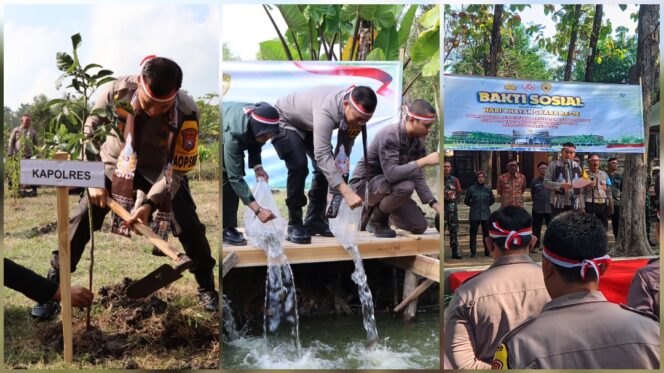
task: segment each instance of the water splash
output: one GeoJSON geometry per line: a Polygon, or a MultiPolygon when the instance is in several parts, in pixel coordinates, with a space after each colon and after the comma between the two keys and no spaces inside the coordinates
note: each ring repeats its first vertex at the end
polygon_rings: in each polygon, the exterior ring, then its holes
{"type": "Polygon", "coordinates": [[[367,349],[373,349],[376,345],[378,341],[378,335],[374,313],[373,301],[371,292],[367,282],[367,278],[359,251],[356,245],[352,245],[344,247],[351,255],[355,265],[355,269],[351,276],[352,280],[358,285],[358,292],[362,307],[363,319],[363,324],[367,334],[367,341],[366,345],[367,349]]]}
{"type": "Polygon", "coordinates": [[[239,339],[241,335],[241,331],[237,329],[237,325],[233,316],[233,313],[230,302],[226,295],[223,295],[223,313],[222,311],[223,318],[224,342],[230,342],[239,339]]]}

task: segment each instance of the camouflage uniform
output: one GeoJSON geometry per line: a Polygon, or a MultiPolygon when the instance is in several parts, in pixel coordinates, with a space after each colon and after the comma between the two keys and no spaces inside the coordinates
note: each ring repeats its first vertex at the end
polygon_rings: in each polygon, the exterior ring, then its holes
{"type": "Polygon", "coordinates": [[[444,179],[444,225],[449,229],[449,241],[453,257],[460,256],[458,252],[458,222],[457,199],[461,191],[460,183],[456,177],[450,175],[450,176],[444,179]]]}

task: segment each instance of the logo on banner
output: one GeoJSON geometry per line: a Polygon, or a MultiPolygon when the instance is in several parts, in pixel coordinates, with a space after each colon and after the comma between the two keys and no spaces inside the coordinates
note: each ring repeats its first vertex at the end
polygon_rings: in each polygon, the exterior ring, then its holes
{"type": "Polygon", "coordinates": [[[523,85],[523,89],[527,91],[531,91],[535,90],[536,87],[535,86],[533,83],[524,83],[523,85]]]}
{"type": "Polygon", "coordinates": [[[544,83],[541,85],[541,89],[545,92],[547,93],[551,91],[552,87],[553,86],[549,83],[544,83]]]}
{"type": "Polygon", "coordinates": [[[509,90],[513,91],[517,89],[517,86],[513,84],[507,84],[503,87],[507,90],[509,90]]]}

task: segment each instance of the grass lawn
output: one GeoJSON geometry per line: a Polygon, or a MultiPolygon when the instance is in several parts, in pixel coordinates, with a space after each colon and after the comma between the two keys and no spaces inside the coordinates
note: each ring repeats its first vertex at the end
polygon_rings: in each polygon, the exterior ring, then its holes
{"type": "MultiPolygon", "coordinates": [[[[197,369],[218,367],[219,347],[219,330],[218,315],[206,313],[198,302],[195,279],[191,273],[185,272],[184,277],[168,287],[143,300],[130,302],[123,295],[123,278],[139,279],[169,260],[151,255],[151,245],[142,237],[134,236],[130,239],[109,233],[111,219],[108,214],[101,232],[95,232],[95,255],[93,291],[96,297],[92,307],[92,330],[85,330],[85,311],[74,309],[74,366],[84,368],[197,369]]],[[[6,188],[4,204],[4,256],[43,275],[47,273],[52,250],[57,249],[55,188],[39,188],[39,197],[14,200],[6,188]]],[[[16,292],[7,288],[4,292],[4,359],[7,367],[33,369],[66,367],[62,357],[61,326],[59,319],[47,322],[36,322],[30,318],[29,311],[35,302],[16,292]]],[[[189,181],[200,219],[206,226],[213,257],[219,262],[219,181],[189,181]]],[[[87,287],[90,261],[89,244],[72,277],[72,283],[87,287]]],[[[79,195],[71,195],[70,200],[70,217],[78,206],[79,195]]],[[[182,248],[177,238],[171,236],[169,240],[178,250],[182,248]]],[[[215,279],[218,281],[218,265],[215,270],[215,279]]]]}

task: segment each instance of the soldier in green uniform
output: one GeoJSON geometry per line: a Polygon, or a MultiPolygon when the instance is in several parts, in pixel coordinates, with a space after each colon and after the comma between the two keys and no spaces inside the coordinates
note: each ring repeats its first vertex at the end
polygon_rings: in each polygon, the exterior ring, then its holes
{"type": "Polygon", "coordinates": [[[279,115],[276,109],[267,103],[261,102],[256,104],[233,102],[224,102],[223,107],[223,130],[224,148],[222,161],[223,169],[223,242],[230,245],[244,245],[248,243],[241,233],[237,231],[237,213],[240,200],[253,211],[260,220],[264,223],[276,217],[273,212],[257,203],[244,179],[245,174],[244,161],[244,152],[248,151],[248,166],[253,169],[257,179],[263,177],[266,181],[270,178],[261,165],[261,149],[264,144],[279,132],[279,115]]]}
{"type": "Polygon", "coordinates": [[[617,241],[620,221],[620,210],[623,175],[618,172],[618,158],[609,158],[607,162],[607,174],[611,183],[611,195],[612,193],[611,205],[609,209],[611,217],[613,234],[617,241]]]}
{"type": "Polygon", "coordinates": [[[449,241],[452,252],[451,259],[463,259],[458,250],[458,221],[457,200],[462,190],[458,178],[451,175],[452,166],[450,161],[444,161],[444,173],[444,222],[448,229],[449,233],[449,241]]]}

